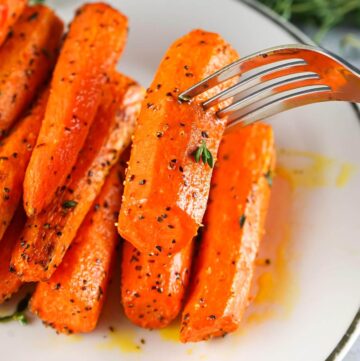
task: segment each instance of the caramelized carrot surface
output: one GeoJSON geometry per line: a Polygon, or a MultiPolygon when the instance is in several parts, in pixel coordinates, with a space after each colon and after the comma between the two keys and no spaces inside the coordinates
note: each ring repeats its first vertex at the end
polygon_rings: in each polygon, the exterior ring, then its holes
{"type": "Polygon", "coordinates": [[[45,208],[50,203],[56,192],[62,185],[74,165],[95,117],[101,98],[101,91],[105,82],[109,81],[108,72],[113,70],[125,45],[127,34],[127,21],[126,17],[106,4],[99,3],[85,5],[79,9],[72,23],[56,65],[51,84],[51,91],[43,123],[40,132],[36,147],[33,152],[24,182],[24,206],[28,216],[32,216],[45,208]]]}
{"type": "Polygon", "coordinates": [[[48,281],[39,283],[31,300],[31,310],[39,316],[46,324],[51,326],[61,333],[79,333],[90,332],[96,327],[104,301],[110,277],[110,273],[116,253],[116,248],[119,238],[115,225],[120,205],[124,176],[124,169],[126,162],[121,165],[114,165],[100,193],[86,217],[60,266],[48,281]]]}
{"type": "Polygon", "coordinates": [[[104,90],[104,97],[99,109],[96,119],[89,133],[84,146],[79,155],[78,161],[72,171],[67,177],[67,181],[58,191],[51,205],[38,215],[29,219],[22,235],[14,250],[12,260],[13,267],[23,281],[47,281],[60,264],[66,251],[74,238],[78,229],[103,185],[110,168],[117,162],[121,153],[129,144],[143,97],[143,89],[132,80],[118,73],[114,73],[104,90]]]}
{"type": "Polygon", "coordinates": [[[25,8],[27,0],[2,0],[0,3],[0,47],[7,37],[11,37],[12,33],[12,27],[18,19],[25,8]]]}
{"type": "Polygon", "coordinates": [[[20,207],[19,207],[10,225],[4,235],[0,241],[0,304],[7,300],[15,293],[16,293],[22,284],[18,277],[10,270],[10,263],[12,251],[21,233],[25,223],[26,218],[24,210],[20,207]]]}
{"type": "Polygon", "coordinates": [[[23,188],[23,182],[27,166],[40,129],[41,124],[44,114],[49,93],[47,88],[41,95],[30,111],[23,118],[12,131],[9,136],[4,139],[0,146],[0,189],[1,193],[0,202],[1,215],[0,224],[0,239],[1,239],[13,216],[21,199],[23,188]]]}
{"type": "Polygon", "coordinates": [[[35,97],[39,88],[49,77],[55,63],[63,31],[63,23],[55,14],[52,10],[44,6],[39,5],[26,8],[13,28],[11,35],[0,50],[0,133],[3,135],[17,119],[35,97]]]}
{"type": "Polygon", "coordinates": [[[191,291],[182,315],[181,342],[191,342],[205,340],[209,338],[224,335],[235,330],[239,325],[245,308],[248,302],[248,296],[253,273],[254,261],[264,229],[264,224],[269,200],[275,156],[273,133],[270,126],[258,123],[232,132],[225,135],[220,146],[217,166],[213,176],[209,201],[205,219],[205,226],[199,254],[196,260],[195,273],[191,283],[191,291]]]}
{"type": "Polygon", "coordinates": [[[160,249],[152,255],[144,254],[139,251],[128,242],[125,241],[123,246],[122,265],[121,273],[122,277],[121,286],[122,302],[126,316],[135,324],[145,328],[155,329],[166,327],[170,322],[176,318],[180,311],[182,306],[189,277],[193,246],[192,241],[181,251],[171,257],[160,255],[160,249]]]}
{"type": "Polygon", "coordinates": [[[189,103],[180,104],[177,98],[180,92],[222,67],[237,59],[237,54],[218,34],[195,30],[178,40],[169,48],[148,91],[142,107],[134,137],[132,150],[125,185],[124,196],[119,219],[119,234],[142,252],[154,252],[160,247],[165,254],[179,251],[192,240],[201,224],[207,201],[212,171],[210,166],[201,162],[196,163],[193,154],[204,140],[215,159],[225,125],[225,120],[218,120],[215,115],[216,107],[206,112],[199,103],[206,97],[213,95],[218,89],[213,89],[189,103]]]}

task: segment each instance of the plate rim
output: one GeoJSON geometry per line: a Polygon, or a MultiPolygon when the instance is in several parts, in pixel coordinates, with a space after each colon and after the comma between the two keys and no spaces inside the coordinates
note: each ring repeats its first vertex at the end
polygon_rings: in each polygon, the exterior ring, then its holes
{"type": "MultiPolygon", "coordinates": [[[[234,0],[244,4],[256,11],[278,25],[297,41],[304,44],[316,45],[311,38],[294,25],[283,18],[266,6],[254,0],[234,0]]],[[[324,361],[341,361],[345,356],[355,342],[360,332],[360,306],[348,328],[345,333],[336,345],[333,350],[324,361]]],[[[353,109],[356,115],[360,126],[360,105],[353,103],[348,103],[353,109]]]]}

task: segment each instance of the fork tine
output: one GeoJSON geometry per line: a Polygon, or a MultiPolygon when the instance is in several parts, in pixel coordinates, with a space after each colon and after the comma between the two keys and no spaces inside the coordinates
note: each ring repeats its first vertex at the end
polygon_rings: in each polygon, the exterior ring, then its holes
{"type": "Polygon", "coordinates": [[[275,73],[282,70],[290,69],[301,66],[307,65],[307,62],[302,59],[290,59],[288,60],[271,63],[271,67],[267,64],[256,69],[257,73],[247,76],[247,72],[241,75],[242,80],[241,80],[236,84],[210,98],[203,103],[203,107],[207,109],[219,103],[224,101],[229,98],[246,89],[256,85],[262,82],[262,77],[266,76],[270,76],[275,73]]]}
{"type": "Polygon", "coordinates": [[[234,101],[228,106],[222,109],[217,113],[221,117],[227,116],[230,114],[246,106],[250,103],[261,100],[265,98],[280,92],[277,90],[281,87],[289,85],[298,86],[298,84],[294,84],[308,80],[307,85],[314,85],[314,82],[311,82],[311,80],[319,80],[320,78],[318,74],[313,72],[302,72],[300,73],[293,73],[289,74],[265,81],[253,87],[247,91],[239,92],[234,97],[234,101]]]}
{"type": "MultiPolygon", "coordinates": [[[[263,75],[257,76],[257,74],[248,79],[244,81],[234,85],[233,87],[226,89],[203,103],[204,110],[206,110],[221,103],[230,98],[240,99],[240,97],[246,97],[251,94],[257,91],[259,87],[269,87],[272,83],[274,87],[279,81],[279,85],[280,84],[287,79],[290,82],[296,81],[297,79],[302,80],[319,78],[318,74],[314,72],[296,71],[298,69],[292,69],[295,67],[289,67],[289,72],[276,74],[279,72],[276,70],[267,72],[263,75]]],[[[295,65],[304,65],[299,63],[295,65]]],[[[285,69],[287,68],[281,68],[281,71],[285,69]]]]}
{"type": "MultiPolygon", "coordinates": [[[[240,123],[245,126],[250,124],[256,121],[296,107],[317,102],[331,100],[329,93],[332,89],[326,85],[310,85],[281,92],[256,103],[253,103],[232,113],[228,117],[228,128],[240,123]]],[[[220,114],[219,111],[218,115],[220,117],[225,116],[220,114]]]]}
{"type": "Polygon", "coordinates": [[[194,97],[236,76],[242,76],[252,70],[259,69],[259,74],[254,74],[254,76],[249,78],[256,78],[256,76],[265,75],[269,72],[285,69],[294,66],[306,65],[307,63],[304,59],[296,58],[272,59],[268,57],[265,51],[260,58],[253,59],[253,56],[247,57],[234,62],[212,74],[180,94],[179,99],[183,101],[189,101],[194,97]],[[273,68],[262,70],[264,66],[274,65],[273,68]],[[261,74],[263,70],[264,74],[261,74]]]}

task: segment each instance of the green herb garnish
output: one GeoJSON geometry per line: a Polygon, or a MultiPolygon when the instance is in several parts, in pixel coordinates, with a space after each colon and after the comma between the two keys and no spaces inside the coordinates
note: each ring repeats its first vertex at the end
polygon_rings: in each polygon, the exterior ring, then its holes
{"type": "Polygon", "coordinates": [[[29,3],[30,5],[34,5],[43,4],[45,3],[45,0],[30,0],[29,3]]]}
{"type": "Polygon", "coordinates": [[[4,323],[13,321],[17,321],[18,322],[22,325],[26,325],[28,324],[28,320],[25,314],[26,309],[27,311],[29,301],[31,296],[31,294],[27,294],[18,304],[16,310],[13,314],[6,316],[0,317],[0,323],[4,323]]]}
{"type": "Polygon", "coordinates": [[[66,201],[62,204],[62,208],[66,209],[70,209],[76,207],[78,203],[77,201],[72,200],[68,200],[66,201]]]}
{"type": "Polygon", "coordinates": [[[201,159],[202,160],[204,164],[207,164],[211,167],[209,168],[213,168],[214,164],[214,160],[212,154],[208,148],[207,149],[206,141],[203,139],[201,144],[194,153],[194,157],[196,162],[199,163],[201,159]]]}
{"type": "Polygon", "coordinates": [[[243,228],[246,221],[246,216],[243,214],[242,214],[239,220],[240,228],[243,228]]]}
{"type": "Polygon", "coordinates": [[[272,187],[273,183],[273,175],[270,169],[268,172],[264,174],[264,176],[266,180],[267,181],[269,186],[272,187]]]}
{"type": "Polygon", "coordinates": [[[360,26],[360,0],[261,0],[259,1],[266,5],[286,19],[295,23],[302,23],[313,24],[319,27],[319,29],[315,35],[314,40],[319,43],[330,29],[338,25],[355,26],[360,26]]]}

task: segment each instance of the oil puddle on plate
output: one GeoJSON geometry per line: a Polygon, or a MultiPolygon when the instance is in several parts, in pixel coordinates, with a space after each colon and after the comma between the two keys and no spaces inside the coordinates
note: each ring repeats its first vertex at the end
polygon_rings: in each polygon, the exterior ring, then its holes
{"type": "Polygon", "coordinates": [[[98,349],[111,350],[117,349],[125,353],[136,353],[141,352],[141,345],[144,341],[138,339],[136,332],[128,329],[124,330],[120,328],[118,329],[111,327],[109,332],[106,338],[102,343],[98,344],[98,349]]]}
{"type": "Polygon", "coordinates": [[[266,224],[266,233],[262,242],[256,261],[256,265],[250,297],[250,305],[247,310],[244,317],[244,322],[248,327],[248,324],[256,324],[272,317],[278,316],[285,317],[291,312],[298,291],[289,266],[292,252],[291,237],[291,210],[293,195],[292,187],[288,180],[278,176],[274,181],[271,201],[266,224]]]}
{"type": "Polygon", "coordinates": [[[328,157],[327,156],[312,152],[299,151],[290,149],[278,149],[277,154],[278,158],[277,175],[281,178],[287,179],[293,190],[300,187],[312,189],[322,187],[336,187],[340,188],[345,187],[358,170],[356,166],[350,163],[328,157]]]}
{"type": "Polygon", "coordinates": [[[171,323],[171,325],[163,329],[159,330],[160,337],[164,340],[167,341],[177,342],[178,344],[180,337],[180,318],[171,323]]]}

